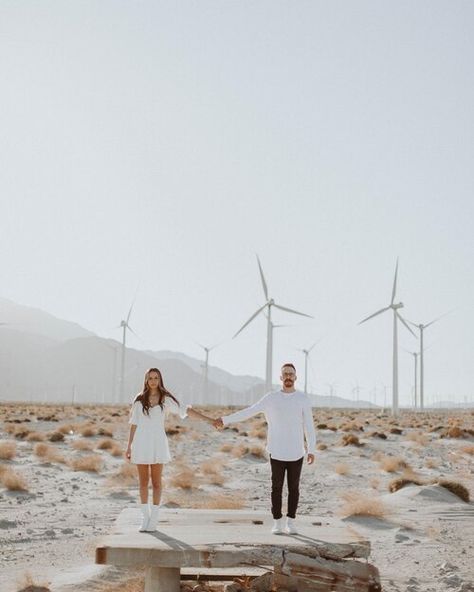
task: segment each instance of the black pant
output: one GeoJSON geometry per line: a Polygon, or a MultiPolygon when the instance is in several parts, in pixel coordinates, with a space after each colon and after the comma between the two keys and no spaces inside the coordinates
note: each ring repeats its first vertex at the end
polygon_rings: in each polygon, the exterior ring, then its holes
{"type": "Polygon", "coordinates": [[[303,461],[304,457],[295,461],[283,461],[270,457],[272,477],[272,490],[271,494],[272,510],[273,519],[280,519],[282,516],[282,493],[285,475],[285,470],[287,473],[288,495],[288,509],[287,516],[291,518],[295,518],[299,499],[299,484],[303,461]]]}

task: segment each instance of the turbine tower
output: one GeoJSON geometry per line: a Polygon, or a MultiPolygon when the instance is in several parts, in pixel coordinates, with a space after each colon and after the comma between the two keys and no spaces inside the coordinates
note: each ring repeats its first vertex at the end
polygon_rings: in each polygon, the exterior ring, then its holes
{"type": "Polygon", "coordinates": [[[395,303],[398,269],[398,257],[397,259],[393,285],[391,301],[389,305],[376,312],[359,322],[359,325],[391,309],[393,310],[393,362],[392,385],[392,414],[397,416],[398,412],[399,403],[398,382],[398,321],[400,320],[407,329],[416,337],[415,333],[411,329],[407,323],[403,318],[398,311],[400,309],[404,307],[403,302],[395,303]]]}
{"type": "Polygon", "coordinates": [[[130,331],[136,335],[136,334],[129,324],[129,322],[134,304],[135,297],[131,305],[127,315],[126,320],[122,320],[119,326],[115,328],[123,328],[122,343],[121,368],[120,383],[119,398],[119,402],[121,405],[124,401],[124,391],[125,369],[126,347],[126,333],[128,329],[130,331]]]}
{"type": "Polygon", "coordinates": [[[426,324],[417,324],[411,321],[407,321],[419,330],[420,340],[420,349],[419,353],[420,361],[420,410],[424,410],[424,330],[438,321],[449,313],[448,312],[433,320],[426,324]]]}
{"type": "Polygon", "coordinates": [[[319,340],[315,342],[307,349],[299,349],[298,351],[302,352],[304,355],[305,360],[304,373],[304,393],[307,394],[307,387],[308,365],[308,360],[310,352],[314,349],[313,348],[322,340],[319,340]]]}
{"type": "Polygon", "coordinates": [[[205,404],[205,400],[208,394],[208,384],[209,352],[216,348],[219,344],[214,345],[211,347],[207,347],[199,343],[196,344],[204,350],[205,354],[204,364],[202,365],[203,371],[203,388],[201,394],[201,404],[205,404]]]}
{"type": "Polygon", "coordinates": [[[265,279],[258,255],[257,254],[257,259],[262,285],[266,301],[264,305],[258,309],[242,327],[237,331],[233,337],[234,338],[262,312],[266,309],[267,325],[267,337],[266,360],[265,387],[266,392],[270,392],[272,385],[272,362],[273,340],[273,333],[271,316],[272,306],[283,311],[310,318],[314,318],[312,316],[280,305],[275,303],[274,299],[269,297],[267,285],[265,279]]]}

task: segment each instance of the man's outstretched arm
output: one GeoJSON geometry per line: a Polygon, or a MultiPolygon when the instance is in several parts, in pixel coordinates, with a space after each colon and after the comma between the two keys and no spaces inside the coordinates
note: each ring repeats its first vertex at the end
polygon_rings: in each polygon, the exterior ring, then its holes
{"type": "Polygon", "coordinates": [[[231,423],[239,422],[244,421],[256,415],[265,411],[266,404],[268,395],[266,395],[253,405],[232,414],[227,415],[219,418],[214,421],[214,427],[221,429],[225,426],[231,423]]]}

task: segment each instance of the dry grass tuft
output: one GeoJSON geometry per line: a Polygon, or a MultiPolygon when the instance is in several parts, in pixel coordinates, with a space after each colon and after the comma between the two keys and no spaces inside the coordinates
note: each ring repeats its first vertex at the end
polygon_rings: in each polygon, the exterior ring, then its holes
{"type": "Polygon", "coordinates": [[[360,446],[364,445],[359,441],[359,437],[353,434],[344,434],[341,439],[340,444],[343,446],[353,445],[354,446],[360,446]]]}
{"type": "Polygon", "coordinates": [[[364,516],[384,519],[389,511],[380,499],[374,496],[369,496],[364,492],[345,492],[342,496],[345,502],[341,510],[341,515],[346,516],[364,516]]]}
{"type": "Polygon", "coordinates": [[[83,440],[75,440],[71,445],[74,450],[85,451],[91,451],[95,448],[92,442],[83,440]]]}
{"type": "Polygon", "coordinates": [[[469,503],[470,499],[470,495],[468,489],[462,484],[458,482],[447,480],[438,480],[437,484],[445,488],[465,502],[469,503]]]}
{"type": "Polygon", "coordinates": [[[404,477],[400,477],[394,479],[389,483],[388,488],[391,493],[393,493],[401,489],[407,485],[412,484],[420,486],[426,484],[422,480],[415,478],[417,477],[412,478],[404,477]]]}
{"type": "Polygon", "coordinates": [[[222,461],[219,459],[210,459],[203,462],[200,467],[202,473],[210,475],[219,474],[222,469],[222,461]]]}
{"type": "Polygon", "coordinates": [[[47,439],[52,442],[59,442],[64,441],[64,435],[62,432],[56,431],[54,432],[52,432],[47,435],[47,439]]]}
{"type": "Polygon", "coordinates": [[[109,438],[113,438],[113,433],[112,429],[108,427],[103,426],[99,428],[97,433],[98,433],[99,436],[103,436],[109,438]]]}
{"type": "Polygon", "coordinates": [[[238,494],[221,494],[219,495],[214,495],[208,498],[203,507],[210,509],[242,509],[245,505],[244,498],[238,494]]]}
{"type": "Polygon", "coordinates": [[[351,471],[349,466],[345,463],[337,463],[334,468],[335,472],[340,475],[345,475],[350,474],[351,471]]]}
{"type": "Polygon", "coordinates": [[[55,448],[48,444],[41,442],[35,445],[33,449],[34,454],[48,462],[54,462],[65,463],[67,462],[64,456],[58,452],[55,448]]]}
{"type": "Polygon", "coordinates": [[[425,466],[430,469],[436,468],[439,466],[439,462],[437,459],[431,458],[427,458],[425,461],[425,466]]]}
{"type": "Polygon", "coordinates": [[[50,592],[50,588],[46,584],[42,583],[36,583],[29,572],[25,573],[20,583],[18,584],[20,587],[17,592],[50,592]]]}
{"type": "Polygon", "coordinates": [[[249,450],[249,453],[255,457],[265,459],[266,457],[266,453],[264,449],[262,447],[258,446],[251,446],[249,450]]]}
{"type": "Polygon", "coordinates": [[[16,453],[16,443],[13,441],[6,441],[4,442],[0,442],[0,459],[5,460],[11,460],[15,457],[16,453]]]}
{"type": "Polygon", "coordinates": [[[240,458],[245,455],[249,453],[249,447],[243,444],[241,444],[232,448],[232,455],[237,458],[240,458]]]}
{"type": "Polygon", "coordinates": [[[390,473],[399,471],[405,469],[409,467],[407,463],[400,457],[384,456],[380,460],[379,467],[383,470],[390,473]]]}
{"type": "Polygon", "coordinates": [[[100,450],[110,450],[116,446],[116,443],[110,438],[106,438],[99,441],[96,448],[100,450]]]}
{"type": "Polygon", "coordinates": [[[2,472],[0,479],[4,487],[11,491],[28,491],[27,484],[23,476],[13,470],[9,468],[2,472]]]}
{"type": "Polygon", "coordinates": [[[471,455],[474,455],[474,445],[466,445],[462,447],[461,447],[460,451],[463,453],[471,455]]]}
{"type": "Polygon", "coordinates": [[[85,456],[81,458],[72,459],[69,464],[74,471],[86,471],[95,472],[99,473],[102,468],[103,462],[102,458],[98,455],[91,455],[85,456]]]}
{"type": "Polygon", "coordinates": [[[424,446],[428,445],[429,441],[429,439],[427,435],[417,431],[414,432],[410,432],[406,435],[406,439],[410,441],[412,441],[420,445],[420,446],[424,446]]]}
{"type": "Polygon", "coordinates": [[[171,476],[169,482],[171,486],[182,489],[186,490],[190,490],[198,487],[196,476],[194,471],[189,467],[183,466],[178,472],[171,476]]]}
{"type": "Polygon", "coordinates": [[[93,437],[97,435],[97,431],[94,427],[90,426],[86,426],[81,430],[80,435],[84,437],[93,437]]]}
{"type": "Polygon", "coordinates": [[[255,437],[261,439],[265,439],[266,437],[266,429],[262,428],[254,428],[256,429],[252,429],[249,434],[250,434],[251,437],[255,437]]]}
{"type": "Polygon", "coordinates": [[[327,445],[323,443],[320,443],[316,445],[317,450],[323,451],[321,450],[325,450],[329,447],[327,445]]]}
{"type": "Polygon", "coordinates": [[[124,452],[120,445],[116,444],[109,450],[109,452],[112,456],[117,457],[122,456],[124,452]]]}
{"type": "Polygon", "coordinates": [[[72,435],[75,431],[74,427],[75,427],[73,424],[69,423],[67,424],[63,424],[57,427],[56,430],[57,431],[64,434],[65,435],[72,435]]]}
{"type": "Polygon", "coordinates": [[[220,451],[222,452],[226,452],[227,453],[232,451],[233,450],[233,446],[231,444],[225,443],[220,447],[220,451]]]}
{"type": "Polygon", "coordinates": [[[29,434],[26,438],[27,441],[41,442],[45,440],[46,439],[46,435],[44,433],[35,431],[29,434]]]}
{"type": "Polygon", "coordinates": [[[118,484],[122,486],[135,486],[138,480],[137,470],[134,464],[129,463],[125,461],[120,467],[114,474],[109,477],[107,481],[107,485],[112,486],[118,484]]]}

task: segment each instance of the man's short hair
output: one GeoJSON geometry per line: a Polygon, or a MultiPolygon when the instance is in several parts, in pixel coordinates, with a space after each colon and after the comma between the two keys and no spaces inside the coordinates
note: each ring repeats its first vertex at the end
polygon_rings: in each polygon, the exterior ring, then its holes
{"type": "Polygon", "coordinates": [[[286,367],[290,367],[293,368],[293,369],[296,373],[296,369],[295,366],[291,363],[285,363],[281,366],[281,370],[282,369],[286,367]]]}

